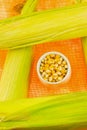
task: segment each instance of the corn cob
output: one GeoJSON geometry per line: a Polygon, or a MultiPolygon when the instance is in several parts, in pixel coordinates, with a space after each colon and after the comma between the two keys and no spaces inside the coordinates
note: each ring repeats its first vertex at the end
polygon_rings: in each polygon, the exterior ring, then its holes
{"type": "Polygon", "coordinates": [[[45,42],[59,40],[69,39],[78,37],[82,37],[87,36],[87,3],[83,4],[80,4],[72,6],[69,8],[60,9],[60,12],[59,9],[58,9],[46,11],[42,11],[41,13],[33,13],[30,17],[28,16],[24,16],[19,19],[17,18],[15,22],[15,20],[3,25],[1,21],[0,30],[0,48],[6,49],[7,48],[11,48],[9,49],[23,47],[38,44],[45,42]]]}
{"type": "Polygon", "coordinates": [[[83,46],[84,54],[86,63],[87,65],[87,37],[83,38],[82,39],[83,46]]]}
{"type": "MultiPolygon", "coordinates": [[[[84,53],[85,59],[87,64],[87,38],[85,37],[83,37],[82,40],[84,53]]],[[[75,0],[75,2],[80,3],[82,3],[87,2],[87,0],[75,0]]]]}
{"type": "Polygon", "coordinates": [[[41,98],[29,99],[24,99],[12,102],[0,102],[0,115],[1,119],[0,128],[23,128],[40,127],[57,126],[57,128],[60,126],[64,127],[68,125],[81,125],[85,123],[87,123],[87,92],[84,92],[80,93],[75,93],[64,95],[41,98]],[[11,107],[11,111],[10,109],[11,107]]]}
{"type": "Polygon", "coordinates": [[[38,0],[27,0],[27,1],[21,12],[21,15],[29,15],[35,10],[36,6],[38,0]]]}
{"type": "MultiPolygon", "coordinates": [[[[24,48],[20,49],[12,50],[8,52],[6,60],[3,71],[0,83],[0,101],[9,100],[17,99],[21,98],[25,98],[27,97],[28,83],[28,78],[31,66],[32,56],[32,47],[28,47],[30,48],[24,48]]],[[[24,7],[22,11],[22,15],[26,14],[30,14],[34,9],[36,5],[37,0],[28,0],[24,7]]]]}
{"type": "MultiPolygon", "coordinates": [[[[87,63],[87,37],[83,38],[82,39],[83,47],[85,59],[86,61],[86,65],[87,63]]],[[[87,2],[87,0],[83,0],[79,1],[84,3],[85,2],[87,2]]]]}

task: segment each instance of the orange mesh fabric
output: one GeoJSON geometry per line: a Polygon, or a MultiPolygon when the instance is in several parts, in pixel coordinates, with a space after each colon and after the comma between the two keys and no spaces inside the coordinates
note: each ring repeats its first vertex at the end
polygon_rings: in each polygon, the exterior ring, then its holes
{"type": "Polygon", "coordinates": [[[9,17],[16,15],[18,15],[20,12],[24,4],[24,2],[27,0],[0,0],[0,19],[6,18],[9,17]]]}
{"type": "Polygon", "coordinates": [[[29,90],[29,97],[44,96],[58,94],[68,93],[78,91],[83,91],[87,90],[87,72],[85,63],[83,54],[82,45],[81,41],[78,39],[74,39],[76,40],[71,40],[60,42],[49,43],[43,44],[38,46],[38,45],[35,47],[33,63],[31,78],[31,82],[29,90]],[[37,62],[41,55],[42,55],[46,52],[50,52],[48,51],[57,51],[62,53],[66,56],[67,56],[70,62],[71,66],[72,73],[71,75],[71,79],[66,83],[62,85],[58,85],[52,86],[54,85],[48,86],[50,85],[45,85],[42,83],[41,82],[38,77],[37,74],[36,68],[37,62]]]}
{"type": "Polygon", "coordinates": [[[59,7],[67,6],[75,3],[75,0],[39,0],[38,2],[37,9],[38,11],[43,10],[54,8],[59,7]]]}

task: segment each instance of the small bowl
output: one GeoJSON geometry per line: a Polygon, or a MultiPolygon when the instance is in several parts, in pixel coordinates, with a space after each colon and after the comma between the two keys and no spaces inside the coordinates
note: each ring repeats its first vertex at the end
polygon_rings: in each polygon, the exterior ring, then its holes
{"type": "Polygon", "coordinates": [[[71,68],[70,63],[67,57],[63,54],[59,52],[53,51],[52,52],[48,52],[42,55],[39,59],[37,65],[37,73],[40,80],[43,84],[47,84],[54,85],[62,84],[68,82],[69,78],[70,80],[71,74],[71,68]],[[68,67],[67,72],[65,76],[61,81],[55,82],[51,82],[44,80],[39,70],[40,69],[41,61],[48,55],[50,54],[55,54],[61,56],[66,62],[68,67]]]}

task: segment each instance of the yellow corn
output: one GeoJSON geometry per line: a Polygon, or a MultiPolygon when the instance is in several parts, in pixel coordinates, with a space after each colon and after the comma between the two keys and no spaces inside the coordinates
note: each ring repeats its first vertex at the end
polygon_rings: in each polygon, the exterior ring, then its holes
{"type": "Polygon", "coordinates": [[[74,38],[87,36],[87,3],[83,3],[83,4],[74,5],[70,7],[68,7],[61,9],[57,9],[46,11],[39,12],[37,13],[33,13],[30,17],[28,16],[23,16],[8,20],[1,22],[0,27],[0,48],[7,49],[5,48],[10,48],[10,49],[14,48],[18,48],[32,45],[39,44],[46,42],[51,41],[61,40],[74,38]]]}
{"type": "MultiPolygon", "coordinates": [[[[31,66],[32,58],[32,51],[33,53],[32,47],[27,47],[29,48],[25,48],[13,50],[9,51],[7,55],[4,67],[2,74],[1,80],[0,83],[0,101],[11,100],[15,99],[26,98],[27,96],[29,75],[30,70],[31,66]]],[[[22,11],[22,14],[30,14],[35,8],[37,0],[28,0],[24,7],[22,11]]]]}

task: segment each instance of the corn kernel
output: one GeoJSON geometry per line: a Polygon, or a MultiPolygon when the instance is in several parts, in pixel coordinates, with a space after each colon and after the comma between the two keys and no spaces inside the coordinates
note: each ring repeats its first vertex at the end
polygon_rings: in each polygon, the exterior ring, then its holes
{"type": "Polygon", "coordinates": [[[62,56],[60,59],[61,63],[63,60],[62,56]]]}
{"type": "Polygon", "coordinates": [[[46,72],[43,72],[42,75],[42,77],[45,77],[46,76],[46,72]]]}
{"type": "Polygon", "coordinates": [[[41,62],[44,63],[45,61],[43,58],[41,62]]]}
{"type": "Polygon", "coordinates": [[[59,70],[57,73],[59,76],[62,75],[62,74],[59,70]]]}
{"type": "Polygon", "coordinates": [[[50,78],[49,76],[49,81],[52,82],[52,78],[53,80],[52,75],[50,78]]]}
{"type": "Polygon", "coordinates": [[[40,66],[44,66],[44,62],[43,64],[42,62],[40,66]]]}
{"type": "Polygon", "coordinates": [[[52,73],[52,76],[55,72],[55,71],[54,69],[51,73],[52,73]]]}
{"type": "Polygon", "coordinates": [[[49,82],[57,82],[62,80],[66,75],[68,70],[68,66],[66,61],[62,58],[62,56],[55,54],[51,54],[47,55],[44,59],[42,59],[40,66],[40,71],[41,75],[43,78],[45,80],[49,82]]]}
{"type": "Polygon", "coordinates": [[[62,69],[61,65],[60,67],[59,65],[58,70],[61,71],[62,69]]]}
{"type": "Polygon", "coordinates": [[[40,73],[44,72],[43,71],[43,69],[40,69],[40,73]]]}
{"type": "Polygon", "coordinates": [[[64,60],[62,63],[65,65],[68,63],[64,60]]]}
{"type": "Polygon", "coordinates": [[[50,76],[47,74],[44,76],[47,78],[50,76]]]}
{"type": "Polygon", "coordinates": [[[46,73],[48,73],[48,74],[52,72],[48,69],[47,71],[46,69],[46,73]]]}
{"type": "Polygon", "coordinates": [[[52,58],[55,58],[56,55],[54,54],[50,54],[51,59],[52,58]]]}
{"type": "Polygon", "coordinates": [[[65,69],[69,68],[67,67],[69,66],[65,65],[65,69]]]}
{"type": "Polygon", "coordinates": [[[45,63],[45,67],[49,67],[49,66],[48,62],[46,65],[45,63]]]}
{"type": "Polygon", "coordinates": [[[48,80],[45,76],[43,79],[47,81],[48,81],[48,80]]]}
{"type": "Polygon", "coordinates": [[[49,59],[50,59],[50,55],[47,55],[46,58],[49,59]]]}
{"type": "Polygon", "coordinates": [[[54,66],[52,65],[48,68],[52,71],[54,70],[54,66]]]}
{"type": "Polygon", "coordinates": [[[54,73],[53,76],[58,76],[58,74],[56,73],[54,73]]]}
{"type": "Polygon", "coordinates": [[[62,77],[58,77],[58,79],[60,82],[63,78],[62,77]]]}
{"type": "Polygon", "coordinates": [[[54,67],[57,68],[58,66],[57,62],[55,65],[54,63],[54,67]]]}
{"type": "Polygon", "coordinates": [[[58,77],[59,76],[54,76],[53,80],[54,78],[56,80],[58,77]]]}
{"type": "Polygon", "coordinates": [[[59,59],[61,56],[60,55],[56,55],[56,59],[59,59]]]}
{"type": "Polygon", "coordinates": [[[61,61],[59,60],[58,64],[61,65],[61,61]]]}

